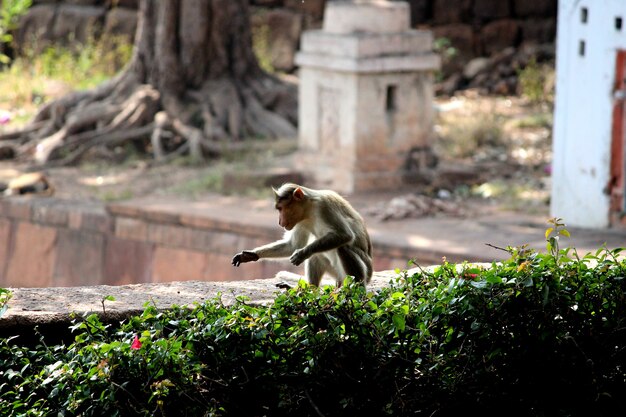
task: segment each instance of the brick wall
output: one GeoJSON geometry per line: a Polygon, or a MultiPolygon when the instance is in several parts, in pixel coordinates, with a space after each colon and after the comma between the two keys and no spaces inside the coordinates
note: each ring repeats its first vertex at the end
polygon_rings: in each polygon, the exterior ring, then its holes
{"type": "MultiPolygon", "coordinates": [[[[207,203],[151,202],[146,201],[108,204],[47,198],[14,197],[0,200],[0,287],[29,287],[107,285],[194,280],[211,281],[245,280],[271,277],[281,270],[302,273],[302,269],[291,266],[288,262],[255,262],[235,269],[230,263],[232,256],[241,249],[248,249],[279,238],[281,233],[270,210],[249,213],[248,207],[220,209],[207,203]]],[[[375,243],[376,253],[375,270],[406,268],[406,261],[412,257],[411,249],[375,243]]],[[[427,262],[436,261],[439,256],[434,254],[427,262]]]]}

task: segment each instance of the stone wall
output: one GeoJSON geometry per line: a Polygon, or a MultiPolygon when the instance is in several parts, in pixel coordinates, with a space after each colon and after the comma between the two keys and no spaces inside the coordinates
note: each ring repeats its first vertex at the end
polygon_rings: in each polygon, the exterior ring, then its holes
{"type": "MultiPolygon", "coordinates": [[[[284,270],[302,274],[302,268],[293,267],[287,262],[255,262],[236,268],[230,264],[233,255],[243,249],[249,249],[279,238],[283,232],[276,226],[271,207],[256,211],[240,203],[229,205],[217,197],[214,202],[183,203],[151,200],[109,204],[48,198],[11,197],[0,200],[0,287],[47,287],[54,286],[113,285],[195,280],[202,281],[229,281],[271,277],[284,270]]],[[[376,242],[376,270],[406,267],[406,261],[416,255],[412,249],[376,242]]],[[[423,259],[430,264],[439,259],[440,254],[423,259]]]]}
{"type": "MultiPolygon", "coordinates": [[[[448,72],[457,69],[471,57],[489,55],[508,47],[517,47],[525,43],[553,43],[555,37],[557,0],[409,0],[411,11],[411,18],[413,27],[433,29],[436,38],[447,38],[458,52],[454,58],[446,62],[448,72]]],[[[85,42],[91,34],[98,36],[103,34],[124,35],[132,39],[136,25],[137,0],[34,0],[32,8],[22,21],[16,35],[16,44],[21,45],[32,39],[49,42],[57,42],[70,39],[85,42]]],[[[294,55],[298,48],[301,33],[306,30],[320,27],[323,16],[325,0],[251,0],[253,33],[267,38],[267,53],[274,68],[284,71],[295,70],[294,55]]]]}
{"type": "Polygon", "coordinates": [[[276,263],[254,263],[242,268],[233,268],[229,261],[238,250],[277,238],[275,231],[242,226],[243,233],[236,234],[231,230],[234,226],[217,220],[155,211],[145,212],[138,206],[118,204],[104,205],[97,203],[40,198],[16,198],[0,201],[0,286],[34,287],[140,283],[191,280],[219,281],[269,277],[289,266],[276,263]]]}

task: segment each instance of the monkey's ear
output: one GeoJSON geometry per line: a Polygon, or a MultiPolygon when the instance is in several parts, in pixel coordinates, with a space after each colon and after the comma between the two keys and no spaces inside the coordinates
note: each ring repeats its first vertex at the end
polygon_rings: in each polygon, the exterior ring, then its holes
{"type": "Polygon", "coordinates": [[[293,192],[293,197],[296,201],[300,201],[304,199],[305,197],[305,195],[301,187],[297,187],[293,192]]]}

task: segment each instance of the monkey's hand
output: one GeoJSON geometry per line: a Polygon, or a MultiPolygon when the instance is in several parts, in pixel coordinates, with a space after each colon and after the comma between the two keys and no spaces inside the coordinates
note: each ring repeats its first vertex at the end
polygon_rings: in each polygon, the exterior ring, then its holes
{"type": "Polygon", "coordinates": [[[253,261],[257,261],[260,257],[254,252],[245,250],[235,255],[232,260],[232,265],[238,267],[241,263],[245,263],[253,261]]]}
{"type": "Polygon", "coordinates": [[[305,249],[306,248],[302,248],[295,251],[294,251],[289,260],[293,265],[298,266],[307,259],[310,257],[305,249]]]}

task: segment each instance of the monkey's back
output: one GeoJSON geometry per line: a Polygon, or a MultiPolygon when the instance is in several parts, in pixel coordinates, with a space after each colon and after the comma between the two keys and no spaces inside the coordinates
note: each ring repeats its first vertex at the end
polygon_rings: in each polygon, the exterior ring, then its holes
{"type": "Polygon", "coordinates": [[[366,253],[371,259],[372,255],[372,249],[371,240],[364,221],[362,217],[347,200],[337,193],[331,190],[318,190],[319,195],[328,203],[328,209],[331,213],[325,213],[323,209],[320,214],[324,217],[333,217],[332,213],[338,213],[340,218],[345,219],[348,223],[348,228],[355,232],[355,237],[354,246],[366,253]]]}

